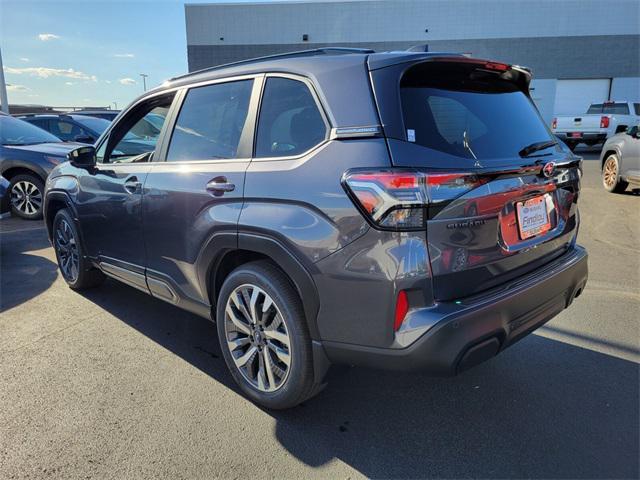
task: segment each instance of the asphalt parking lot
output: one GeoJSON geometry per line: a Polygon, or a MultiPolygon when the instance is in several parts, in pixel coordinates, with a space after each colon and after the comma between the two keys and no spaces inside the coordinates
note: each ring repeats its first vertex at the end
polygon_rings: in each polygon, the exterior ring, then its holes
{"type": "Polygon", "coordinates": [[[42,223],[2,220],[0,357],[0,478],[249,478],[466,477],[505,478],[635,478],[639,477],[640,307],[640,194],[609,195],[601,188],[596,153],[587,153],[581,206],[582,222],[580,241],[590,253],[590,279],[584,294],[548,325],[494,359],[453,379],[436,379],[418,374],[395,374],[348,367],[331,373],[329,387],[304,405],[286,412],[266,412],[243,398],[236,389],[219,352],[214,324],[112,281],[83,295],[69,290],[59,274],[42,223]]]}

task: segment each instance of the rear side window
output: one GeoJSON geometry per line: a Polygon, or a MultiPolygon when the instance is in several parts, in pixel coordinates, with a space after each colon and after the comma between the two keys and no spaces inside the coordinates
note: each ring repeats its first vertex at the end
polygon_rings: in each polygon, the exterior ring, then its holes
{"type": "Polygon", "coordinates": [[[173,133],[167,156],[167,161],[193,161],[217,159],[229,159],[236,158],[242,132],[246,121],[252,88],[253,79],[210,85],[191,89],[187,94],[178,117],[173,133]]]}
{"type": "Polygon", "coordinates": [[[326,137],[327,128],[313,96],[304,82],[286,78],[272,77],[267,79],[263,95],[258,125],[255,157],[272,157],[291,156],[301,154],[322,142],[326,137]]]}
{"type": "Polygon", "coordinates": [[[632,104],[634,105],[635,114],[638,115],[640,115],[640,103],[636,103],[632,104]]]}
{"type": "Polygon", "coordinates": [[[454,65],[442,67],[421,64],[409,70],[402,78],[400,88],[406,139],[410,142],[444,153],[473,160],[508,158],[519,158],[519,152],[525,147],[535,143],[553,140],[530,99],[511,82],[501,80],[497,73],[470,72],[462,68],[458,71],[454,65]]]}

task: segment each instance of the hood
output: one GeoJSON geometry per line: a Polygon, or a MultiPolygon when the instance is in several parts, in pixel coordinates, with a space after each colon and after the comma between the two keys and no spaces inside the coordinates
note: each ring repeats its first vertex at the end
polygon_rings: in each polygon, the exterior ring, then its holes
{"type": "Polygon", "coordinates": [[[66,159],[66,153],[79,147],[87,146],[85,144],[70,142],[53,142],[51,143],[44,143],[32,145],[4,145],[3,147],[10,150],[14,150],[36,152],[48,155],[62,157],[66,159]]]}

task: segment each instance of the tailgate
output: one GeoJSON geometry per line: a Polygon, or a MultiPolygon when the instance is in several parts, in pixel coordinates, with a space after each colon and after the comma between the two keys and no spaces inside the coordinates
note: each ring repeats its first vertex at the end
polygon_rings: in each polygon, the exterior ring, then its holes
{"type": "Polygon", "coordinates": [[[571,244],[577,232],[577,193],[579,189],[579,173],[577,164],[572,163],[557,168],[551,178],[545,177],[540,168],[534,168],[530,171],[492,174],[486,178],[487,182],[430,213],[427,223],[427,235],[434,285],[434,298],[442,300],[456,299],[477,293],[529,272],[561,255],[571,244]]]}
{"type": "Polygon", "coordinates": [[[580,185],[580,159],[558,144],[542,120],[529,95],[528,88],[530,76],[526,70],[499,63],[465,58],[437,58],[372,70],[371,78],[394,167],[412,168],[423,176],[428,199],[425,224],[430,257],[434,295],[437,300],[453,300],[478,293],[531,271],[561,255],[575,240],[578,221],[576,204],[580,185]]]}
{"type": "Polygon", "coordinates": [[[557,117],[557,121],[556,128],[553,130],[557,133],[572,132],[582,132],[586,131],[591,132],[600,131],[601,115],[578,115],[576,116],[561,116],[557,117]]]}

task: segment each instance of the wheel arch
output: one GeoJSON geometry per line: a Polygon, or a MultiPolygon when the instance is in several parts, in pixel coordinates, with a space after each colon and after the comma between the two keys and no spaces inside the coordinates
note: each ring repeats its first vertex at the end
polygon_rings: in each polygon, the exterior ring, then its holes
{"type": "Polygon", "coordinates": [[[58,211],[64,208],[68,208],[71,212],[78,232],[81,238],[81,231],[78,224],[77,219],[78,218],[76,209],[68,193],[61,191],[50,191],[46,192],[45,199],[43,206],[43,215],[49,239],[52,240],[52,233],[53,221],[58,211]]]}
{"type": "Polygon", "coordinates": [[[606,160],[610,155],[614,154],[618,156],[618,158],[620,158],[620,154],[618,150],[615,148],[610,147],[605,151],[603,153],[601,157],[601,172],[604,168],[604,165],[606,161],[606,160]]]}
{"type": "Polygon", "coordinates": [[[1,173],[7,180],[11,181],[11,179],[17,175],[25,174],[28,175],[36,175],[43,183],[46,182],[47,174],[42,168],[37,165],[23,162],[13,161],[8,161],[4,163],[3,168],[1,173]]]}
{"type": "Polygon", "coordinates": [[[319,339],[319,334],[316,322],[319,306],[317,290],[311,275],[306,267],[276,239],[263,235],[256,234],[240,233],[232,240],[230,235],[221,234],[213,237],[208,243],[204,250],[200,260],[199,276],[204,283],[202,287],[207,293],[215,317],[215,309],[218,294],[223,283],[228,274],[240,265],[257,260],[267,260],[273,263],[288,279],[300,297],[309,331],[312,339],[319,339]],[[217,244],[215,248],[211,248],[211,244],[217,244]]]}

